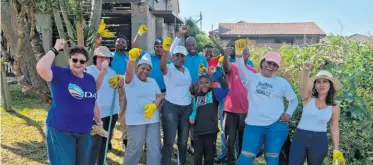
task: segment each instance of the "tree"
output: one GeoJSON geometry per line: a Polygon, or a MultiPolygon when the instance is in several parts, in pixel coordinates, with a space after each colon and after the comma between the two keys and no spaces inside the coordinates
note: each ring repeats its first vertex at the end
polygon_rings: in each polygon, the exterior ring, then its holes
{"type": "Polygon", "coordinates": [[[13,104],[12,103],[8,86],[8,83],[6,78],[5,65],[9,59],[9,55],[4,47],[4,46],[1,42],[1,53],[2,57],[1,62],[1,83],[1,103],[3,108],[7,111],[13,111],[11,104],[13,104]]]}
{"type": "MultiPolygon", "coordinates": [[[[88,47],[90,51],[94,49],[96,35],[101,15],[101,11],[102,5],[102,0],[92,0],[88,2],[81,0],[37,0],[33,1],[25,0],[13,0],[9,1],[2,1],[1,3],[2,18],[10,18],[2,22],[4,36],[8,39],[10,48],[15,55],[13,69],[18,81],[22,89],[26,92],[32,92],[41,96],[41,99],[47,101],[50,97],[50,91],[47,83],[37,74],[35,66],[40,57],[45,54],[39,34],[36,29],[36,23],[35,16],[36,12],[49,14],[53,13],[54,17],[60,37],[69,40],[72,45],[77,45],[77,44],[88,47]],[[91,19],[87,22],[84,21],[83,16],[83,3],[89,3],[93,4],[93,10],[89,9],[90,17],[91,19]],[[65,23],[67,31],[66,33],[63,27],[65,23]],[[75,28],[71,25],[77,25],[75,28]],[[66,14],[71,12],[71,15],[66,14]]],[[[64,50],[66,56],[67,54],[68,46],[64,50]]]]}
{"type": "Polygon", "coordinates": [[[197,20],[195,20],[191,17],[187,17],[186,19],[185,17],[185,24],[188,28],[188,32],[185,35],[185,37],[195,37],[199,34],[204,33],[200,30],[202,29],[199,29],[196,23],[197,23],[197,20]]]}
{"type": "Polygon", "coordinates": [[[6,1],[2,1],[1,8],[2,13],[2,18],[9,18],[2,22],[2,28],[5,37],[8,41],[10,48],[14,53],[14,62],[13,69],[19,83],[24,91],[28,92],[32,92],[38,94],[42,99],[46,101],[50,96],[50,91],[47,84],[36,72],[36,63],[40,54],[44,54],[44,49],[38,49],[41,47],[40,43],[40,38],[36,32],[35,17],[35,4],[30,1],[13,0],[12,2],[6,1]]]}

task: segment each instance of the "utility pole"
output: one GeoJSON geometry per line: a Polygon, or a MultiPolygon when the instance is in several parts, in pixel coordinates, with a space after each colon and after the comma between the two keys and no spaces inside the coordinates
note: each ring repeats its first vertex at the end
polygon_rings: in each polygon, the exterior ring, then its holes
{"type": "Polygon", "coordinates": [[[200,28],[202,31],[202,10],[200,13],[200,28]]]}
{"type": "Polygon", "coordinates": [[[200,25],[200,29],[202,30],[202,13],[201,11],[199,17],[201,18],[195,22],[196,25],[199,21],[200,25]]]}

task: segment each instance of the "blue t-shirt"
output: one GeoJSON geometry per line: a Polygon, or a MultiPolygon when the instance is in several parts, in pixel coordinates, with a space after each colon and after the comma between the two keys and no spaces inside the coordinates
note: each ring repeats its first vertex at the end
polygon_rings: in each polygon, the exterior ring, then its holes
{"type": "Polygon", "coordinates": [[[129,59],[128,55],[126,53],[124,54],[119,54],[119,53],[115,51],[116,52],[112,52],[113,58],[112,62],[111,63],[111,69],[113,69],[117,74],[124,75],[126,71],[127,63],[129,59]]]}
{"type": "MultiPolygon", "coordinates": [[[[127,64],[129,60],[129,57],[127,53],[121,54],[115,51],[116,52],[112,52],[113,58],[112,62],[111,63],[111,69],[113,69],[116,73],[120,75],[124,75],[126,71],[127,64]]],[[[140,59],[145,53],[145,51],[142,51],[140,57],[137,59],[140,59]]]]}
{"type": "Polygon", "coordinates": [[[89,133],[93,124],[94,110],[95,103],[97,94],[96,93],[96,84],[95,80],[93,76],[89,74],[84,72],[84,77],[80,78],[73,75],[70,69],[66,68],[62,68],[57,66],[52,66],[53,77],[51,82],[51,86],[53,102],[49,111],[46,122],[48,127],[51,127],[57,130],[69,132],[80,133],[89,133]]]}
{"type": "MultiPolygon", "coordinates": [[[[150,54],[151,59],[152,63],[152,69],[149,77],[150,77],[156,80],[157,83],[160,89],[160,90],[164,90],[165,89],[165,85],[163,75],[160,68],[160,63],[161,59],[158,58],[156,54],[150,54]]],[[[170,62],[171,61],[167,60],[167,64],[170,64],[170,62]]]]}
{"type": "Polygon", "coordinates": [[[188,53],[188,55],[186,57],[184,65],[189,71],[191,75],[193,85],[194,84],[197,82],[199,74],[199,64],[203,63],[202,64],[207,68],[208,68],[207,60],[204,55],[198,54],[193,56],[188,53]]]}

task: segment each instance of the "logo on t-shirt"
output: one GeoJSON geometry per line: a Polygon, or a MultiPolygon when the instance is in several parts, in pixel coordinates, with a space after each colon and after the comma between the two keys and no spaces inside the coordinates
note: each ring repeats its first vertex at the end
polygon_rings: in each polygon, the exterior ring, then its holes
{"type": "Polygon", "coordinates": [[[68,89],[70,93],[74,98],[79,99],[83,99],[84,97],[87,98],[95,98],[96,100],[96,94],[92,94],[91,92],[84,92],[80,87],[75,84],[69,83],[68,89]]]}
{"type": "Polygon", "coordinates": [[[256,87],[256,93],[259,94],[264,95],[270,97],[271,93],[273,90],[273,85],[266,83],[259,82],[256,87]]]}

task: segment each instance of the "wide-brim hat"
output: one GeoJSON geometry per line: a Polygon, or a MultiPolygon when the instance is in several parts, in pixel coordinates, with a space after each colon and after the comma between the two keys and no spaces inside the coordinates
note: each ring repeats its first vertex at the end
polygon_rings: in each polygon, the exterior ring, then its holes
{"type": "Polygon", "coordinates": [[[333,77],[333,75],[329,72],[325,70],[322,70],[318,72],[315,76],[310,78],[309,81],[309,86],[311,89],[315,86],[314,85],[315,80],[319,79],[323,78],[321,79],[326,79],[332,82],[333,84],[334,89],[337,91],[341,90],[342,89],[342,85],[340,81],[337,78],[333,77]]]}
{"type": "Polygon", "coordinates": [[[105,46],[99,46],[99,47],[95,49],[93,58],[95,56],[105,57],[108,57],[113,58],[113,56],[110,50],[110,49],[105,46]]]}

